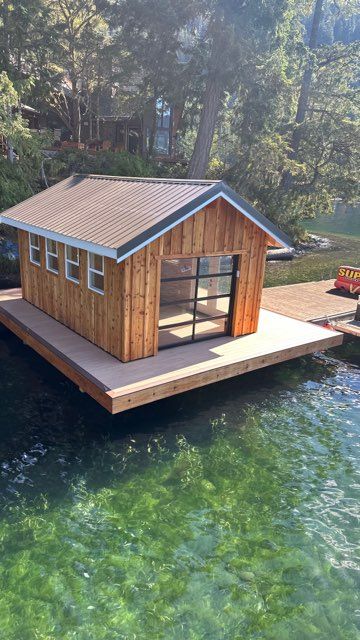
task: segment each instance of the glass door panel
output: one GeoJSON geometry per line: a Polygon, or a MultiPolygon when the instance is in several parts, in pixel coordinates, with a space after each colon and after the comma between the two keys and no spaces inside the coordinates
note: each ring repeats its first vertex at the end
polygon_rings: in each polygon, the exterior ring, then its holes
{"type": "Polygon", "coordinates": [[[196,278],[197,270],[197,258],[183,258],[179,259],[165,259],[161,261],[161,280],[168,279],[188,278],[192,276],[196,278]]]}
{"type": "Polygon", "coordinates": [[[164,327],[169,325],[180,324],[193,321],[194,313],[194,302],[187,302],[185,303],[181,303],[167,304],[164,306],[160,306],[160,310],[159,327],[164,327]]]}
{"type": "Polygon", "coordinates": [[[230,297],[223,297],[219,298],[198,299],[196,306],[196,319],[200,319],[207,316],[211,317],[225,315],[229,315],[230,303],[230,297]]]}
{"type": "Polygon", "coordinates": [[[232,275],[220,275],[222,276],[210,277],[200,277],[198,282],[198,286],[197,297],[204,297],[224,295],[230,295],[232,282],[232,275]]]}
{"type": "Polygon", "coordinates": [[[194,339],[197,340],[206,338],[217,337],[226,333],[226,326],[227,318],[219,318],[217,319],[211,319],[196,323],[195,330],[194,339]]]}
{"type": "Polygon", "coordinates": [[[159,348],[163,348],[188,343],[192,341],[193,331],[193,322],[183,326],[176,326],[169,328],[164,329],[160,328],[159,331],[159,348]]]}
{"type": "Polygon", "coordinates": [[[160,310],[159,327],[159,347],[172,346],[210,337],[227,334],[230,326],[231,299],[237,265],[237,257],[231,256],[211,256],[198,258],[185,258],[162,261],[161,270],[160,310]]]}

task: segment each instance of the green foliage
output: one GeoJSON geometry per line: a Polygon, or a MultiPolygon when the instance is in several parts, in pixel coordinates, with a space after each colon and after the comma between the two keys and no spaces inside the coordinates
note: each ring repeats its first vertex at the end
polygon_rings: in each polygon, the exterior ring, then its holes
{"type": "MultiPolygon", "coordinates": [[[[356,2],[324,0],[317,47],[310,49],[307,42],[316,0],[264,0],[258,4],[248,0],[240,4],[234,0],[186,1],[123,0],[109,1],[77,0],[70,4],[62,0],[15,0],[2,2],[0,13],[0,59],[6,72],[0,75],[0,132],[11,138],[18,149],[22,171],[32,190],[37,190],[36,178],[40,165],[36,144],[16,112],[10,114],[9,107],[25,99],[38,106],[51,105],[77,140],[81,121],[97,115],[100,103],[120,113],[146,113],[147,154],[153,158],[157,100],[162,99],[177,107],[180,125],[177,145],[189,161],[195,148],[211,178],[224,177],[256,206],[296,238],[302,234],[301,219],[332,211],[334,196],[352,203],[358,199],[359,129],[358,55],[356,2]],[[312,72],[304,119],[299,123],[296,118],[304,77],[310,64],[312,72]],[[293,141],[298,132],[300,136],[299,147],[294,155],[293,141]],[[199,122],[206,125],[202,131],[201,144],[194,146],[200,134],[199,122]],[[292,176],[290,188],[284,186],[284,175],[292,176]],[[212,139],[209,163],[206,152],[212,139]]],[[[51,174],[66,175],[73,170],[120,174],[185,176],[184,165],[154,167],[122,155],[100,154],[97,159],[70,153],[52,164],[51,174]]],[[[8,200],[12,202],[14,188],[10,184],[8,200]]]]}
{"type": "Polygon", "coordinates": [[[5,71],[0,73],[0,136],[10,140],[13,146],[21,147],[31,140],[31,134],[23,120],[19,111],[20,97],[13,84],[5,71]]]}
{"type": "Polygon", "coordinates": [[[4,158],[0,156],[0,211],[8,208],[14,205],[32,195],[32,191],[21,169],[17,164],[13,165],[4,158]]]}
{"type": "Polygon", "coordinates": [[[125,152],[116,153],[109,151],[98,152],[94,154],[79,150],[64,150],[58,154],[55,165],[51,165],[47,170],[50,178],[66,177],[74,173],[91,173],[104,175],[127,176],[133,176],[144,177],[157,175],[157,170],[156,166],[146,161],[139,156],[125,152]]]}
{"type": "Polygon", "coordinates": [[[19,261],[18,259],[12,260],[7,257],[0,254],[0,277],[4,276],[13,275],[18,275],[19,273],[19,261]]]}
{"type": "Polygon", "coordinates": [[[292,3],[292,10],[287,13],[280,29],[281,36],[275,48],[267,60],[256,59],[245,68],[234,113],[235,117],[230,125],[236,146],[232,153],[232,162],[225,175],[233,185],[260,209],[296,238],[302,235],[301,219],[332,212],[334,198],[341,196],[347,203],[358,200],[359,159],[359,107],[357,81],[357,64],[360,43],[321,45],[310,53],[302,43],[302,25],[295,13],[299,3],[292,3]],[[306,61],[311,55],[313,63],[313,73],[304,123],[295,125],[295,114],[306,61]],[[295,128],[300,127],[300,144],[295,158],[291,153],[291,141],[295,128]],[[291,188],[285,188],[283,181],[285,173],[292,175],[291,188]]]}
{"type": "Polygon", "coordinates": [[[14,148],[14,164],[0,154],[0,211],[5,209],[32,195],[38,188],[39,173],[42,160],[41,150],[46,138],[30,132],[18,109],[20,102],[20,95],[6,73],[2,72],[0,76],[0,135],[14,148]]]}

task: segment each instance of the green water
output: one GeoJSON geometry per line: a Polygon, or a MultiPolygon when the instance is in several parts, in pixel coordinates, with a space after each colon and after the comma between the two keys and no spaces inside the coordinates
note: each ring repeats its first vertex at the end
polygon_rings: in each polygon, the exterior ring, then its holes
{"type": "Polygon", "coordinates": [[[277,640],[354,640],[360,638],[360,569],[359,552],[360,480],[359,411],[360,403],[359,352],[354,345],[326,356],[304,358],[112,417],[13,337],[6,333],[0,336],[1,441],[0,552],[0,640],[250,640],[263,638],[277,640]]]}
{"type": "Polygon", "coordinates": [[[337,202],[335,205],[333,214],[329,216],[327,215],[319,216],[312,220],[305,220],[304,225],[307,230],[314,233],[326,234],[327,233],[346,236],[353,238],[360,238],[360,205],[354,206],[345,205],[343,202],[337,202]]]}

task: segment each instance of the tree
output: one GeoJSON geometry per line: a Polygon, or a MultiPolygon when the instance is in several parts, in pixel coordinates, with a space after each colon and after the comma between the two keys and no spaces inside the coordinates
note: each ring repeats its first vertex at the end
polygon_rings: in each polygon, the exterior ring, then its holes
{"type": "Polygon", "coordinates": [[[240,4],[234,0],[213,0],[213,3],[198,4],[198,11],[202,12],[207,23],[207,28],[204,39],[198,43],[197,48],[203,53],[199,57],[205,79],[198,132],[188,174],[190,178],[204,178],[207,168],[217,120],[226,91],[232,93],[238,84],[240,70],[260,51],[267,52],[275,39],[277,23],[286,8],[286,2],[282,0],[275,2],[264,0],[260,3],[255,3],[250,0],[245,0],[240,4]]]}
{"type": "MultiPolygon", "coordinates": [[[[295,121],[295,125],[293,128],[290,145],[289,156],[290,160],[297,160],[300,143],[303,131],[302,126],[305,120],[307,110],[309,101],[311,83],[314,71],[315,63],[315,59],[313,53],[317,46],[323,9],[324,4],[324,0],[316,0],[315,3],[311,26],[310,35],[308,46],[308,58],[302,79],[297,106],[295,121]]],[[[292,180],[292,175],[290,170],[285,170],[283,178],[283,187],[290,188],[292,180]]]]}
{"type": "Polygon", "coordinates": [[[0,5],[0,68],[8,73],[9,77],[15,81],[31,77],[38,78],[44,59],[44,49],[48,50],[50,45],[48,23],[49,25],[49,12],[44,0],[1,0],[0,5]]]}
{"type": "Polygon", "coordinates": [[[108,32],[107,24],[101,14],[99,6],[92,0],[48,0],[51,11],[54,40],[49,67],[57,76],[58,86],[50,95],[50,103],[55,109],[72,132],[73,140],[79,142],[81,138],[81,106],[86,90],[94,75],[101,49],[107,44],[108,32]]]}
{"type": "MultiPolygon", "coordinates": [[[[307,8],[304,4],[300,13],[298,2],[284,17],[280,32],[283,36],[266,64],[250,66],[244,85],[240,85],[239,94],[245,93],[245,99],[240,99],[235,109],[234,128],[237,143],[236,160],[226,174],[228,179],[258,207],[289,231],[296,238],[303,233],[299,223],[304,218],[332,211],[334,198],[341,197],[348,202],[358,199],[359,133],[359,93],[357,79],[358,42],[343,43],[334,41],[317,47],[311,51],[312,62],[310,84],[308,73],[304,113],[304,52],[309,52],[304,40],[304,26],[307,8]],[[301,129],[301,134],[294,143],[294,131],[301,129]],[[285,175],[291,175],[290,183],[284,184],[285,175]],[[299,113],[302,121],[299,126],[299,113]]],[[[328,14],[328,4],[324,9],[322,22],[318,27],[324,29],[328,14]]],[[[305,58],[305,70],[309,59],[308,54],[305,58]]]]}
{"type": "Polygon", "coordinates": [[[21,116],[19,108],[19,95],[5,71],[0,76],[0,139],[5,140],[8,149],[12,151],[11,156],[6,159],[0,155],[0,211],[32,195],[37,186],[37,180],[41,163],[40,144],[40,137],[32,135],[21,116]]]}
{"type": "Polygon", "coordinates": [[[148,134],[148,157],[152,156],[154,151],[157,111],[158,105],[163,102],[170,104],[184,105],[185,101],[189,94],[190,79],[192,66],[184,65],[179,56],[181,45],[182,31],[193,15],[193,0],[119,0],[114,6],[111,21],[112,27],[116,28],[114,35],[114,65],[119,70],[118,77],[119,83],[118,92],[121,98],[121,84],[132,84],[137,87],[138,105],[140,111],[151,110],[151,125],[148,134]]]}

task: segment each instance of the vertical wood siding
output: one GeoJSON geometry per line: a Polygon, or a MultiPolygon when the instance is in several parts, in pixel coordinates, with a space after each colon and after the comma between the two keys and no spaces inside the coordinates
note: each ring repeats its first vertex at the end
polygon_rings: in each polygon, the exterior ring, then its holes
{"type": "Polygon", "coordinates": [[[64,244],[58,242],[58,252],[59,274],[55,274],[46,270],[45,245],[45,239],[40,237],[41,266],[31,264],[29,257],[29,238],[27,232],[19,230],[18,234],[22,287],[24,298],[73,330],[115,356],[121,359],[121,308],[120,304],[122,277],[123,272],[113,259],[104,258],[104,296],[88,289],[87,270],[87,253],[84,249],[79,251],[80,261],[80,280],[79,284],[72,282],[65,277],[65,249],[64,244]]]}
{"type": "Polygon", "coordinates": [[[231,332],[233,336],[255,332],[257,329],[268,239],[266,233],[236,211],[231,205],[220,199],[201,210],[119,264],[109,258],[105,258],[105,296],[89,290],[87,280],[87,252],[80,249],[80,284],[73,283],[65,278],[64,245],[58,242],[59,260],[59,274],[55,275],[45,268],[45,239],[41,237],[41,267],[34,265],[29,261],[29,241],[27,232],[19,231],[19,243],[22,283],[24,298],[78,333],[101,347],[124,362],[157,354],[158,344],[158,324],[160,288],[161,257],[201,256],[230,253],[238,255],[240,276],[236,281],[231,332]]]}
{"type": "Polygon", "coordinates": [[[267,234],[240,214],[228,203],[220,199],[211,205],[200,211],[124,261],[123,299],[123,311],[122,360],[126,361],[153,355],[157,353],[161,261],[160,257],[177,257],[193,255],[197,256],[228,253],[239,254],[239,266],[240,276],[236,281],[231,332],[234,337],[257,331],[265,265],[267,242],[267,234]]]}

